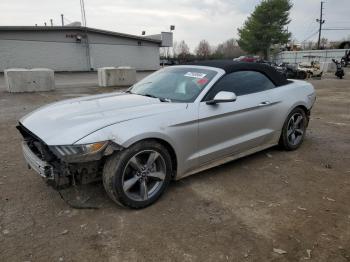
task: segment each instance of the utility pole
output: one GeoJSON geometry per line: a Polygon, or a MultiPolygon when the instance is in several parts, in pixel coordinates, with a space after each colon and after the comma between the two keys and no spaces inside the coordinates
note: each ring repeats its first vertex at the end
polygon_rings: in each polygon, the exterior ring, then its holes
{"type": "Polygon", "coordinates": [[[85,7],[84,0],[80,0],[81,13],[82,19],[82,26],[85,27],[87,26],[86,21],[85,7]]]}
{"type": "Polygon", "coordinates": [[[88,34],[86,19],[85,8],[84,0],[80,0],[81,13],[82,19],[82,25],[84,29],[85,33],[86,51],[86,53],[88,65],[89,70],[93,70],[92,57],[91,59],[90,48],[88,34]]]}
{"type": "Polygon", "coordinates": [[[318,42],[317,46],[319,50],[320,48],[321,34],[322,30],[322,26],[325,22],[325,20],[323,20],[323,6],[324,2],[322,1],[321,0],[320,15],[320,19],[316,19],[316,22],[320,23],[319,24],[319,31],[318,42]]]}
{"type": "Polygon", "coordinates": [[[65,15],[61,14],[61,23],[63,27],[64,25],[64,16],[65,15]]]}

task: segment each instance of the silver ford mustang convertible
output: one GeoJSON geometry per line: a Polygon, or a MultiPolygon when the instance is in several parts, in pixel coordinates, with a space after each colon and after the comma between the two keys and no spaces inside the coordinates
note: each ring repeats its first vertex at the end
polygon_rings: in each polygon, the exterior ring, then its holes
{"type": "Polygon", "coordinates": [[[113,201],[132,208],[143,208],[155,202],[166,189],[172,179],[178,179],[279,144],[283,148],[287,150],[297,149],[303,141],[308,123],[311,109],[316,99],[313,86],[307,82],[295,80],[287,80],[270,66],[254,63],[218,61],[211,61],[188,65],[175,66],[162,69],[148,76],[123,93],[111,93],[62,101],[42,107],[22,118],[17,126],[24,139],[22,145],[25,159],[29,166],[48,182],[57,188],[74,184],[83,184],[102,179],[106,191],[113,201]]]}

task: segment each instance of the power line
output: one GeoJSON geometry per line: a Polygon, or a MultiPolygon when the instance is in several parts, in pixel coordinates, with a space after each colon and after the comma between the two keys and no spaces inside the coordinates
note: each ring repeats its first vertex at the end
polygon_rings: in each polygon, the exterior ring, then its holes
{"type": "Polygon", "coordinates": [[[324,30],[350,30],[350,28],[323,28],[325,29],[321,29],[324,30]]]}
{"type": "Polygon", "coordinates": [[[308,40],[312,37],[316,35],[319,31],[320,30],[316,30],[316,31],[303,40],[302,43],[306,42],[308,40]]]}
{"type": "Polygon", "coordinates": [[[304,31],[303,36],[302,38],[306,37],[308,35],[313,31],[314,31],[314,28],[312,28],[312,24],[314,23],[314,17],[317,16],[318,12],[318,10],[314,9],[312,15],[308,16],[305,16],[304,20],[302,21],[305,21],[301,24],[307,24],[307,22],[309,22],[307,26],[304,27],[305,30],[302,31],[304,31]]]}
{"type": "Polygon", "coordinates": [[[307,30],[309,31],[305,34],[304,35],[301,39],[305,39],[301,42],[304,42],[310,38],[311,37],[318,33],[318,29],[317,28],[315,32],[315,28],[312,29],[314,30],[307,30]]]}
{"type": "Polygon", "coordinates": [[[72,23],[72,21],[65,17],[64,16],[64,20],[69,23],[72,23]]]}
{"type": "Polygon", "coordinates": [[[314,23],[314,18],[312,18],[312,19],[308,25],[308,26],[304,28],[308,28],[304,31],[303,37],[306,37],[310,32],[314,31],[314,28],[312,28],[312,24],[314,23]]]}
{"type": "Polygon", "coordinates": [[[332,23],[339,24],[350,23],[350,20],[346,21],[331,21],[331,25],[332,23]]]}

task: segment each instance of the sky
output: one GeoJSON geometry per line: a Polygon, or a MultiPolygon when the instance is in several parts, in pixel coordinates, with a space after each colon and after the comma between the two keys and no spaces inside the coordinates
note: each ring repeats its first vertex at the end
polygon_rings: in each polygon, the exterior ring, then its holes
{"type": "MultiPolygon", "coordinates": [[[[143,30],[148,34],[156,34],[162,31],[169,31],[170,25],[175,25],[174,40],[178,41],[185,40],[193,52],[200,40],[205,39],[214,46],[230,38],[237,38],[237,28],[241,27],[260,0],[85,0],[87,26],[102,29],[131,34],[140,35],[143,30]]],[[[9,25],[39,25],[50,24],[52,18],[54,25],[61,25],[60,14],[64,14],[65,22],[81,21],[81,16],[79,0],[1,0],[0,5],[1,14],[0,21],[0,26],[9,25]]],[[[300,42],[306,40],[317,40],[318,23],[314,20],[319,17],[320,9],[320,0],[292,0],[293,6],[290,16],[292,20],[288,27],[289,31],[293,33],[293,38],[300,42]]],[[[327,0],[324,6],[324,28],[350,28],[350,0],[327,0]]],[[[323,36],[331,40],[339,40],[350,37],[350,31],[324,31],[323,36]]]]}

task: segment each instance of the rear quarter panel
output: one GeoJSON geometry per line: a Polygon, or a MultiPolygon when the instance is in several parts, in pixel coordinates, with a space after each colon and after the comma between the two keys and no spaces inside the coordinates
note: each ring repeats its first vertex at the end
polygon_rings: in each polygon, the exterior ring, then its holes
{"type": "Polygon", "coordinates": [[[275,103],[275,107],[274,114],[272,118],[272,123],[276,131],[280,133],[282,129],[284,123],[287,117],[293,109],[299,106],[304,106],[307,110],[311,110],[316,98],[315,92],[313,86],[309,83],[305,81],[297,80],[291,80],[291,83],[283,86],[277,87],[271,92],[271,100],[275,103]]]}

